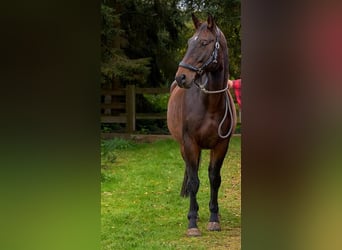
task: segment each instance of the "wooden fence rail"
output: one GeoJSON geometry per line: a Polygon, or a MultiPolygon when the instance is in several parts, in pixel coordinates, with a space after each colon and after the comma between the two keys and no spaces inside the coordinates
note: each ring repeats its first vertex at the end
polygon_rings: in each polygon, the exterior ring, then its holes
{"type": "Polygon", "coordinates": [[[141,119],[166,119],[166,113],[136,113],[136,94],[162,94],[169,93],[169,88],[138,88],[133,85],[127,85],[127,87],[125,88],[113,90],[102,90],[101,94],[104,100],[101,104],[101,110],[104,112],[101,112],[101,123],[126,123],[126,133],[133,133],[136,129],[136,120],[141,119]],[[118,102],[115,97],[120,97],[126,101],[124,102],[118,102]],[[112,110],[118,110],[117,114],[113,114],[112,110]]]}
{"type": "MultiPolygon", "coordinates": [[[[108,90],[102,89],[101,94],[104,100],[101,104],[101,123],[121,123],[126,124],[126,133],[131,134],[136,131],[136,120],[142,119],[155,120],[162,119],[166,119],[166,113],[136,113],[136,94],[162,94],[169,93],[169,88],[138,88],[134,85],[127,85],[126,88],[122,88],[113,90],[108,90]]],[[[237,112],[238,118],[238,122],[241,123],[241,112],[238,108],[237,112]]]]}

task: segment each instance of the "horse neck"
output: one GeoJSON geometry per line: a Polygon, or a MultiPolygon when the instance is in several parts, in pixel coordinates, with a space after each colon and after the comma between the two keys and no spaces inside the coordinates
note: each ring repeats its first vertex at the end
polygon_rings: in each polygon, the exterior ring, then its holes
{"type": "MultiPolygon", "coordinates": [[[[224,89],[227,87],[228,73],[228,63],[229,65],[228,57],[228,53],[227,53],[223,51],[228,51],[227,43],[224,35],[219,29],[221,39],[220,42],[220,48],[221,52],[219,56],[218,60],[221,64],[220,70],[214,71],[208,73],[208,83],[206,87],[208,91],[216,91],[224,89]]],[[[221,94],[207,94],[207,97],[208,107],[212,107],[216,108],[222,106],[222,102],[225,102],[225,97],[224,93],[219,93],[221,94]]]]}
{"type": "Polygon", "coordinates": [[[223,69],[222,71],[210,72],[208,74],[208,82],[206,86],[206,89],[212,91],[217,91],[226,88],[227,80],[225,76],[225,72],[223,69]]]}
{"type": "Polygon", "coordinates": [[[216,71],[212,71],[208,73],[209,78],[215,83],[211,85],[213,86],[208,86],[208,90],[217,90],[224,89],[226,86],[228,78],[228,63],[229,65],[228,58],[228,49],[226,39],[224,35],[218,27],[217,29],[219,33],[220,40],[219,41],[220,46],[218,58],[218,62],[221,64],[218,68],[220,69],[216,71]]]}
{"type": "MultiPolygon", "coordinates": [[[[209,112],[210,111],[217,112],[218,107],[225,106],[221,104],[223,104],[225,100],[225,96],[224,93],[219,93],[215,94],[204,94],[203,97],[206,104],[206,106],[209,112]]],[[[226,88],[225,78],[224,75],[224,71],[221,72],[209,74],[209,78],[208,83],[206,89],[209,91],[217,91],[226,88]]]]}

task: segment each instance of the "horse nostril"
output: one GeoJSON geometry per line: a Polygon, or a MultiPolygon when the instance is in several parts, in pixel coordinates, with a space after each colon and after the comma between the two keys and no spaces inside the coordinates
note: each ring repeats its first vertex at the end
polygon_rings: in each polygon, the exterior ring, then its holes
{"type": "Polygon", "coordinates": [[[180,84],[183,85],[184,84],[186,76],[183,74],[176,76],[175,79],[180,86],[180,84]]]}

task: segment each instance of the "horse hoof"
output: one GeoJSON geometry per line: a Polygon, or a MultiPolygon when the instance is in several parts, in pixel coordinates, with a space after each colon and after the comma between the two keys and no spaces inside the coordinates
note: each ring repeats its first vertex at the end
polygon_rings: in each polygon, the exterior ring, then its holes
{"type": "Polygon", "coordinates": [[[221,231],[220,223],[218,222],[209,222],[207,228],[209,231],[221,231]]]}
{"type": "Polygon", "coordinates": [[[194,237],[201,236],[201,232],[200,231],[198,228],[189,228],[187,231],[187,236],[194,237]]]}

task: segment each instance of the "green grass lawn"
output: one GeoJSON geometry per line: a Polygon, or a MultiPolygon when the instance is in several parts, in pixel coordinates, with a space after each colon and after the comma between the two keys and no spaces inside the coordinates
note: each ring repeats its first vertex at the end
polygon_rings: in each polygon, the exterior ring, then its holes
{"type": "Polygon", "coordinates": [[[128,146],[114,150],[115,160],[111,163],[106,163],[106,167],[102,169],[101,220],[102,224],[101,245],[103,249],[190,249],[227,249],[236,250],[240,249],[241,197],[241,173],[240,169],[241,163],[240,137],[232,137],[230,148],[221,171],[222,182],[219,194],[219,201],[222,232],[210,232],[205,229],[209,218],[209,184],[207,172],[209,151],[205,150],[202,153],[202,159],[199,174],[201,183],[198,194],[199,212],[200,219],[198,225],[202,233],[202,237],[190,238],[185,235],[187,227],[187,215],[190,199],[179,197],[184,171],[184,163],[180,154],[178,144],[172,140],[163,140],[152,143],[129,144],[128,146]]]}

